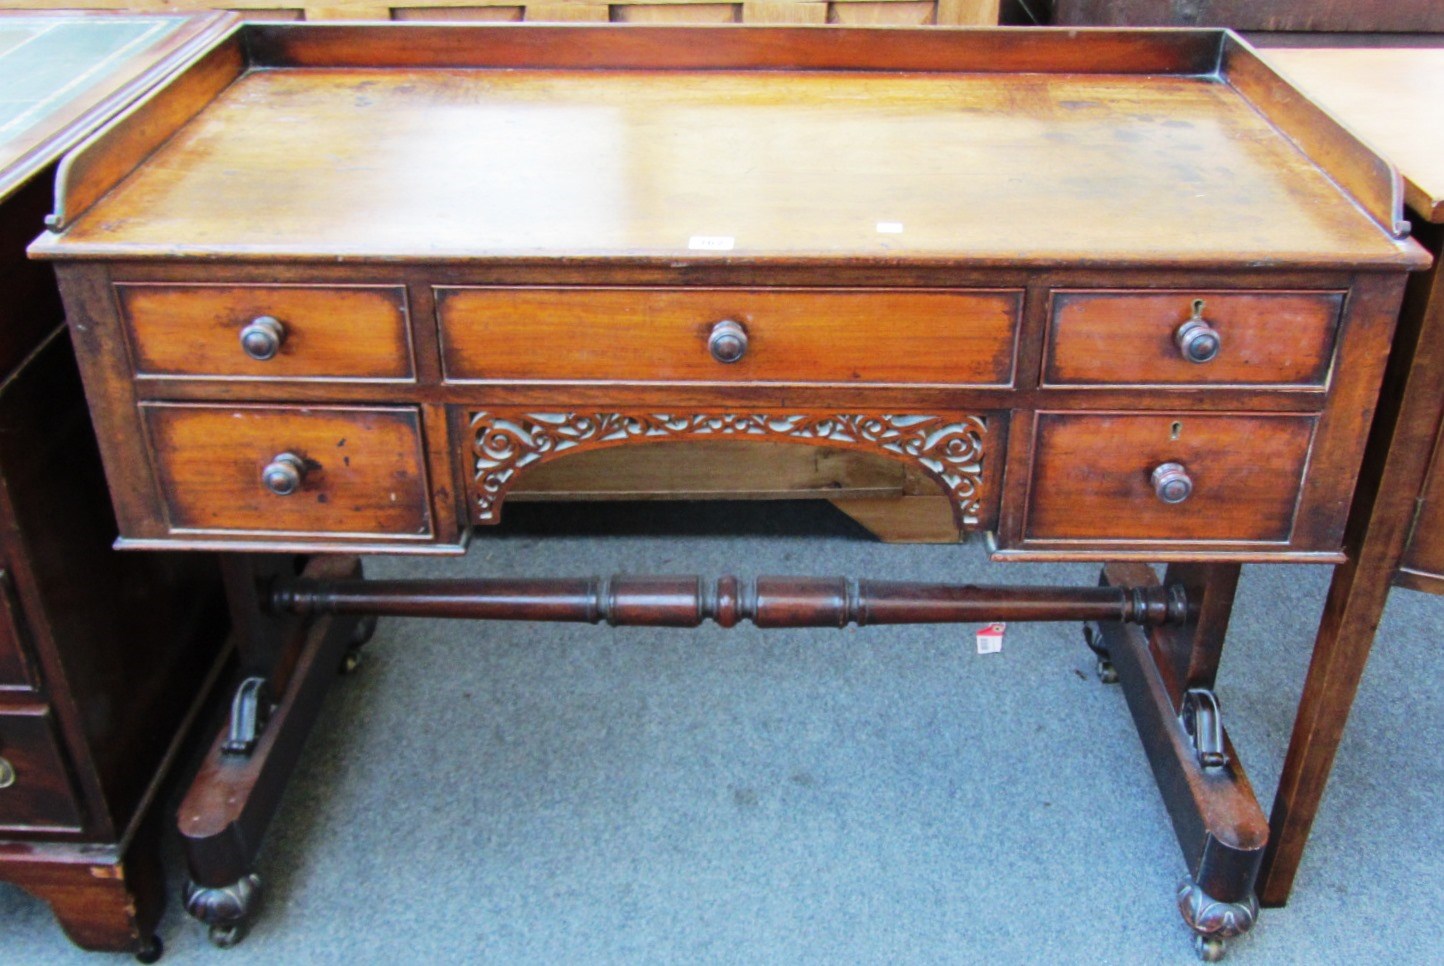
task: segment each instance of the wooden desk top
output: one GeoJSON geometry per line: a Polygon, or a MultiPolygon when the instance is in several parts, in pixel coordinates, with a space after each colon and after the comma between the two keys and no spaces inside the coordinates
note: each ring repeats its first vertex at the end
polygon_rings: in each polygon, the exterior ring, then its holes
{"type": "Polygon", "coordinates": [[[1432,222],[1444,222],[1444,48],[1282,48],[1268,50],[1263,53],[1306,93],[1336,115],[1399,166],[1406,182],[1406,201],[1413,211],[1432,222]]]}
{"type": "MultiPolygon", "coordinates": [[[[703,69],[657,68],[641,55],[632,69],[572,69],[561,56],[536,69],[510,69],[502,55],[464,67],[380,63],[395,53],[328,63],[305,50],[307,33],[290,27],[286,63],[238,62],[189,122],[70,227],[54,246],[68,255],[118,257],[473,259],[799,260],[992,264],[1317,265],[1402,264],[1417,256],[1391,236],[1221,70],[1179,65],[1172,71],[1107,66],[1109,50],[1086,37],[1073,45],[1100,51],[1097,73],[1050,62],[1052,37],[1022,42],[1017,68],[958,69],[943,56],[923,68],[820,70],[831,37],[800,30],[785,71],[715,59],[703,69]]],[[[695,30],[669,43],[725,47],[733,30],[695,30]]],[[[986,32],[955,32],[944,39],[960,51],[1000,41],[986,32]]],[[[381,37],[397,45],[418,43],[394,28],[381,37]]],[[[618,31],[603,28],[590,41],[603,49],[618,31]]],[[[492,29],[484,46],[514,37],[492,29]]],[[[904,45],[879,31],[876,44],[904,45]]]]}
{"type": "Polygon", "coordinates": [[[236,17],[224,13],[195,16],[92,13],[28,13],[0,12],[0,200],[75,144],[118,109],[160,79],[197,42],[212,39],[236,17]]]}

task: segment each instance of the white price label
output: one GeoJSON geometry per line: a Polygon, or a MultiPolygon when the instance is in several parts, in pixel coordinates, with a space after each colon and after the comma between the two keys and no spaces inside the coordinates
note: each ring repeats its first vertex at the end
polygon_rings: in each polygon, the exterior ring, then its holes
{"type": "Polygon", "coordinates": [[[877,222],[876,227],[877,233],[886,234],[901,234],[904,230],[904,224],[900,222],[877,222]]]}
{"type": "Polygon", "coordinates": [[[1002,650],[1003,643],[1006,627],[1006,623],[992,623],[978,631],[976,637],[977,650],[979,654],[997,653],[1002,650]]]}

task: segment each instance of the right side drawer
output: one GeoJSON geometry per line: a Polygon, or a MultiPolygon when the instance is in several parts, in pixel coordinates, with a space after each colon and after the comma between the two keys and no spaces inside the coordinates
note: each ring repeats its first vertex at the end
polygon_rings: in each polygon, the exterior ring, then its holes
{"type": "Polygon", "coordinates": [[[47,707],[0,712],[0,828],[28,830],[78,831],[82,824],[81,815],[57,737],[51,712],[47,707]]]}
{"type": "Polygon", "coordinates": [[[1187,543],[1249,542],[1287,544],[1290,539],[1317,418],[1308,414],[1068,412],[1039,413],[1025,530],[1026,541],[1099,544],[1122,542],[1187,543]],[[1165,489],[1171,477],[1183,489],[1168,496],[1165,489]]]}
{"type": "Polygon", "coordinates": [[[1336,291],[1137,291],[1057,290],[1052,293],[1042,384],[1054,386],[1178,385],[1187,386],[1269,385],[1324,389],[1328,382],[1344,294],[1336,291]]]}

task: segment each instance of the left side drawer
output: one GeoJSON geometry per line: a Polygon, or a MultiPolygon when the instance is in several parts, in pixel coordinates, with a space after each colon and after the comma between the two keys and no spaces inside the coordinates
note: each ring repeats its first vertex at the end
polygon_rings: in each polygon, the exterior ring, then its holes
{"type": "Polygon", "coordinates": [[[130,341],[135,370],[140,377],[217,377],[265,380],[321,378],[373,381],[413,381],[414,367],[405,287],[398,285],[232,285],[117,283],[116,295],[130,341]]]}
{"type": "Polygon", "coordinates": [[[140,407],[151,445],[156,473],[172,531],[242,532],[403,539],[428,538],[432,533],[419,412],[411,407],[308,407],[145,403],[140,407]]]}

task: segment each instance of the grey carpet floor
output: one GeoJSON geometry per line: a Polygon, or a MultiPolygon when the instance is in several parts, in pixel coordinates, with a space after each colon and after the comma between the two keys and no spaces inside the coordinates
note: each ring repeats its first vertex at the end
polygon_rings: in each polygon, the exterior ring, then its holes
{"type": "MultiPolygon", "coordinates": [[[[162,927],[167,963],[975,963],[1186,963],[1195,961],[1171,891],[1185,868],[1120,691],[1099,684],[1076,624],[1011,625],[1001,654],[977,655],[971,627],[866,628],[842,631],[666,630],[384,620],[359,672],[334,686],[259,861],[267,900],[249,939],[230,951],[213,950],[172,899],[162,927]]],[[[1444,599],[1395,590],[1293,898],[1230,948],[1233,963],[1437,962],[1444,953],[1439,917],[1444,891],[1440,684],[1444,599]]],[[[570,575],[611,572],[857,574],[897,579],[1092,584],[1094,566],[990,565],[979,545],[894,547],[867,541],[840,524],[818,537],[806,509],[770,508],[740,536],[700,529],[666,538],[621,529],[578,538],[522,529],[478,541],[465,559],[373,559],[367,569],[375,576],[570,575]]],[[[1328,568],[1247,566],[1219,683],[1226,723],[1265,808],[1271,801],[1329,575],[1328,568]]],[[[0,961],[11,965],[107,962],[69,947],[39,901],[0,885],[0,961]]],[[[173,893],[183,873],[172,845],[173,893]]]]}

